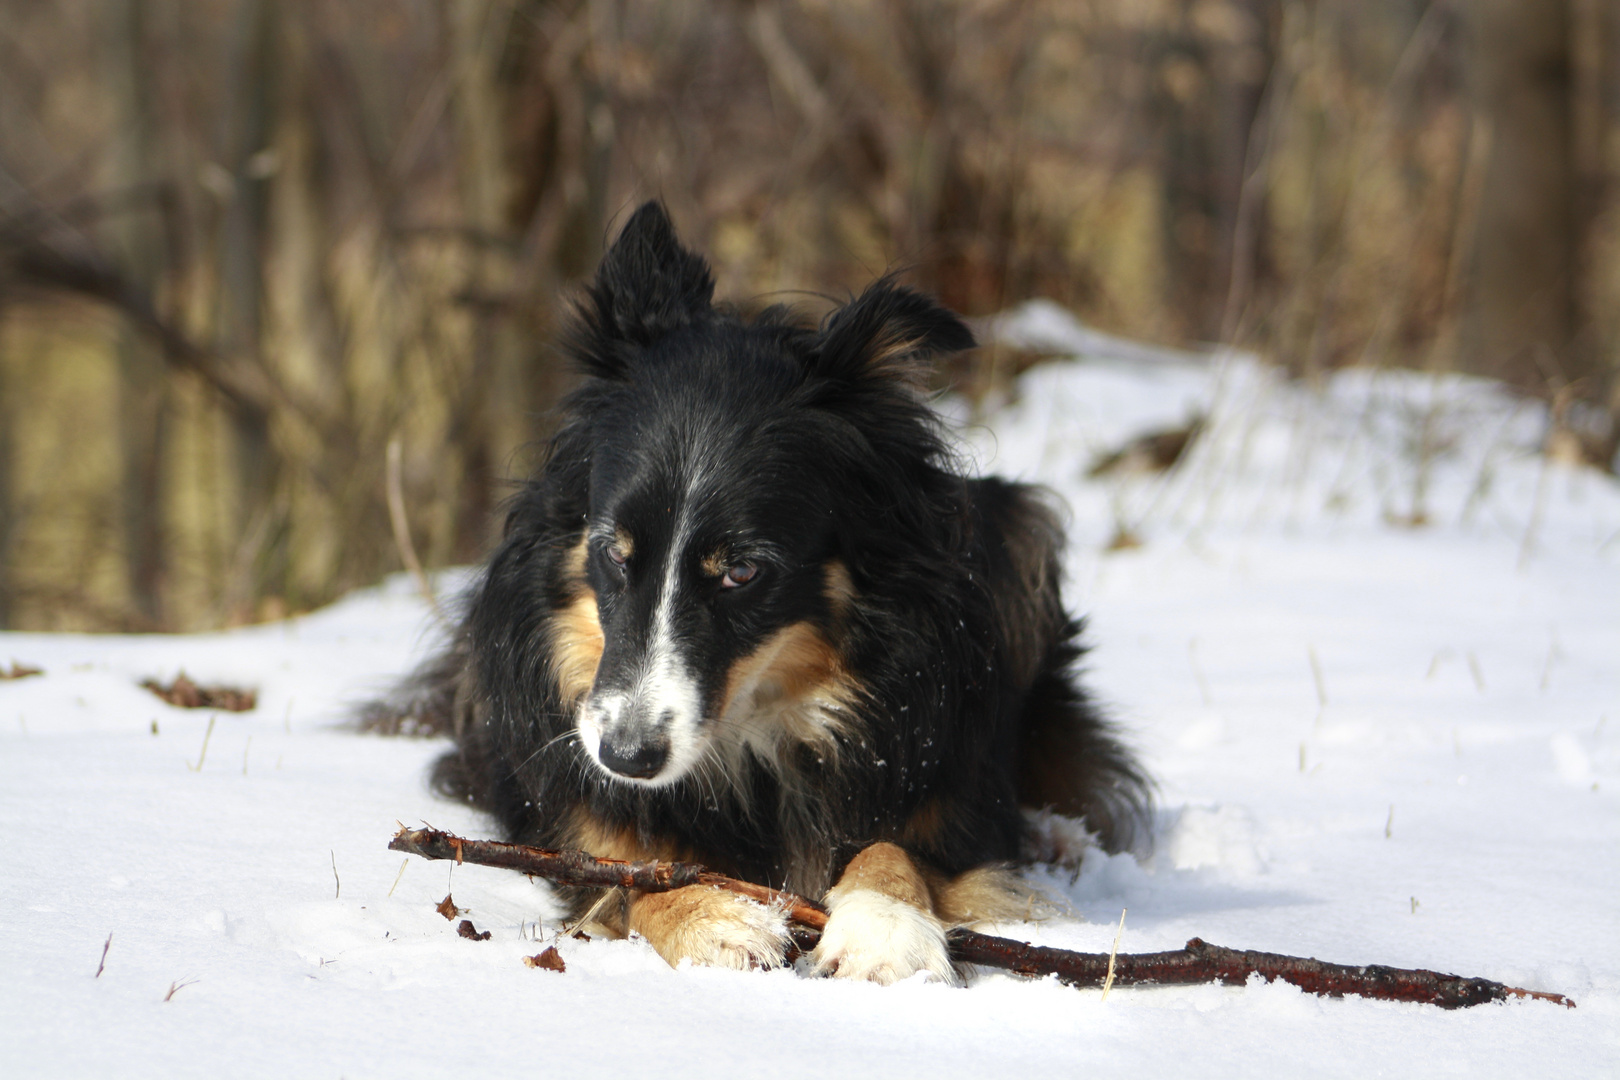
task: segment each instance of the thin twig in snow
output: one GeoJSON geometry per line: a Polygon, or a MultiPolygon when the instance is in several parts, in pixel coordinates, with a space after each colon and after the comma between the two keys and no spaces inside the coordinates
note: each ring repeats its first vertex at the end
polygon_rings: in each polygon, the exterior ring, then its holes
{"type": "Polygon", "coordinates": [[[402,865],[386,897],[391,898],[405,871],[409,864],[408,858],[402,862],[402,865]]]}
{"type": "Polygon", "coordinates": [[[1127,910],[1122,908],[1121,918],[1109,956],[1108,966],[1102,992],[1102,1000],[1106,1001],[1115,979],[1117,957],[1127,910]]]}
{"type": "Polygon", "coordinates": [[[1308,646],[1308,656],[1312,672],[1319,704],[1319,710],[1325,711],[1328,701],[1323,672],[1318,656],[1313,646],[1308,646]]]}
{"type": "Polygon", "coordinates": [[[210,738],[217,719],[217,714],[210,716],[200,751],[198,762],[193,767],[188,761],[187,766],[190,771],[199,772],[203,766],[210,738]]]}
{"type": "Polygon", "coordinates": [[[1522,574],[1527,571],[1535,548],[1535,540],[1545,510],[1546,494],[1551,466],[1551,457],[1543,451],[1533,497],[1532,509],[1521,544],[1517,565],[1518,572],[1522,574]]]}
{"type": "Polygon", "coordinates": [[[200,981],[200,977],[192,977],[172,982],[168,990],[163,999],[164,1002],[169,1002],[179,990],[183,989],[200,981]]]}

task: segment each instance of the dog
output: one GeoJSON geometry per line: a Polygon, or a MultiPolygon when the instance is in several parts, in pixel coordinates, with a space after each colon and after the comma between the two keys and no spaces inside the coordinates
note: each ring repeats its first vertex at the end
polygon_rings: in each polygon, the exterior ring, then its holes
{"type": "MultiPolygon", "coordinates": [[[[676,859],[825,900],[831,918],[810,960],[813,972],[888,983],[921,973],[954,982],[945,935],[950,926],[1023,914],[1028,897],[1008,868],[1019,860],[1029,808],[1081,818],[1107,850],[1128,846],[1147,812],[1149,785],[1142,770],[1073,679],[1080,627],[1059,601],[1061,526],[1037,488],[963,474],[925,392],[930,361],[975,345],[961,319],[887,276],[813,326],[780,307],[749,317],[715,304],[709,266],[681,244],[663,207],[650,201],[630,217],[584,292],[563,345],[584,374],[538,472],[510,502],[502,540],[469,596],[454,642],[383,713],[457,740],[435,768],[435,787],[490,812],[513,841],[624,859],[676,859]]],[[[561,889],[571,914],[641,934],[667,960],[745,968],[780,965],[793,953],[783,912],[701,886],[627,897],[561,889]]]]}

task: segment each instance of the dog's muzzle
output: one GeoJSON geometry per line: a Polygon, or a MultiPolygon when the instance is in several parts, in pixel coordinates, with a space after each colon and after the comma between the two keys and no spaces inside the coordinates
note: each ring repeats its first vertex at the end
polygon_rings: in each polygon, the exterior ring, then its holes
{"type": "Polygon", "coordinates": [[[629,778],[648,780],[657,776],[663,769],[669,757],[669,740],[660,734],[649,737],[632,736],[626,737],[625,733],[604,731],[598,749],[598,757],[602,765],[614,772],[629,778]]]}
{"type": "Polygon", "coordinates": [[[655,703],[635,700],[629,695],[621,692],[608,694],[587,703],[580,718],[580,729],[586,749],[607,772],[632,780],[655,783],[672,780],[688,764],[675,749],[678,721],[677,710],[668,706],[658,707],[655,703]]]}

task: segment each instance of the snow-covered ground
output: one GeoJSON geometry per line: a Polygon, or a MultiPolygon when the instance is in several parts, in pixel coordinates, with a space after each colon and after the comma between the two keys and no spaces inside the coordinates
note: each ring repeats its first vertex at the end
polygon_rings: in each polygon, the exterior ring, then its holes
{"type": "Polygon", "coordinates": [[[22,1076],[893,1075],[1324,1075],[1613,1076],[1620,1072],[1620,484],[1595,472],[1541,463],[1542,411],[1478,380],[1348,371],[1316,391],[1287,384],[1250,361],[1131,351],[1076,335],[1055,312],[1032,309],[1020,325],[1089,355],[1029,371],[1012,399],[964,430],[964,449],[991,469],[1050,484],[1073,509],[1069,600],[1090,615],[1089,683],[1110,703],[1161,784],[1155,854],[1091,858],[1078,876],[1036,875],[1075,915],[1000,932],[1087,951],[1107,950],[1126,908],[1122,951],[1173,949],[1189,938],[1348,962],[1433,968],[1572,995],[1578,1010],[1525,1001],[1466,1010],[1310,997],[1284,984],[1088,991],[990,973],[959,989],[915,982],[887,988],[773,973],[669,969],[641,942],[561,940],[565,974],[523,966],[556,932],[543,890],[506,871],[405,860],[384,847],[399,821],[488,836],[478,815],[430,796],[423,775],[441,744],[353,735],[338,727],[348,705],[382,688],[434,643],[434,624],[403,579],[285,624],[186,638],[0,634],[0,659],[44,667],[44,676],[0,682],[0,820],[9,853],[0,876],[0,1076],[22,1076]],[[1133,434],[1207,413],[1206,435],[1171,475],[1085,479],[1095,455],[1133,434]],[[257,686],[260,706],[246,715],[170,708],[136,685],[183,670],[200,681],[257,686]],[[467,941],[433,909],[448,891],[490,941],[467,941]],[[1140,547],[1104,550],[1126,532],[1140,547]]]}

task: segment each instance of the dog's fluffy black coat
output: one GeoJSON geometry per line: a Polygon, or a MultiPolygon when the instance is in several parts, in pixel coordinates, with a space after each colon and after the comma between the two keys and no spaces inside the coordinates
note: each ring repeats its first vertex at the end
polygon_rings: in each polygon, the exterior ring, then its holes
{"type": "Polygon", "coordinates": [[[885,278],[811,328],[778,309],[749,319],[713,305],[708,266],[680,245],[661,206],[649,203],[633,214],[584,296],[567,347],[585,373],[543,466],[511,503],[502,541],[470,599],[455,645],[417,677],[411,709],[421,724],[454,730],[458,745],[437,766],[436,785],[491,812],[511,839],[548,847],[613,847],[606,853],[691,858],[732,875],[821,897],[856,851],[889,840],[939,876],[1018,859],[1025,825],[1020,807],[1049,808],[1084,819],[1111,850],[1127,844],[1147,805],[1144,776],[1072,680],[1079,628],[1059,602],[1060,528],[1037,492],[1023,485],[961,476],[920,389],[926,362],[974,344],[964,324],[929,300],[885,278]],[[660,634],[690,674],[691,730],[661,731],[683,720],[648,688],[651,638],[660,634]]]}

